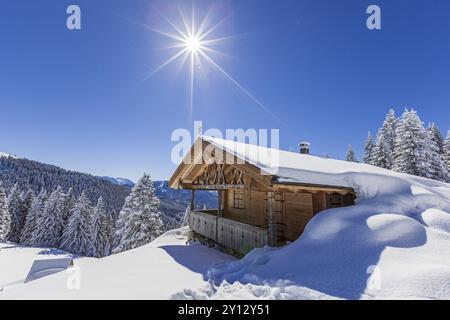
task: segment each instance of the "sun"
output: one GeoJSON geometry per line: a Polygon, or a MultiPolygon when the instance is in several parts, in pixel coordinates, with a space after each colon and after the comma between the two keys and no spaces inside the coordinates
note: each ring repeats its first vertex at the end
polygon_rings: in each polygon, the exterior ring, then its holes
{"type": "Polygon", "coordinates": [[[180,5],[179,10],[180,18],[178,22],[172,21],[163,15],[154,7],[155,11],[167,22],[171,29],[165,31],[155,29],[149,26],[138,23],[137,24],[172,40],[172,44],[165,49],[176,49],[175,54],[152,71],[147,78],[152,76],[177,60],[181,61],[181,66],[187,64],[189,71],[189,82],[190,100],[189,104],[190,114],[192,115],[194,100],[194,93],[196,73],[208,65],[211,66],[231,82],[252,101],[264,111],[280,122],[283,123],[278,117],[243,86],[220,66],[213,57],[213,55],[228,56],[214,48],[217,45],[226,41],[239,37],[241,35],[235,35],[220,37],[212,37],[213,32],[227,19],[225,18],[216,23],[209,21],[209,13],[197,23],[194,5],[192,8],[191,16],[185,13],[180,5]]]}
{"type": "Polygon", "coordinates": [[[196,53],[200,50],[202,49],[202,44],[200,39],[196,36],[193,36],[186,38],[184,42],[185,47],[188,51],[192,53],[196,53]]]}

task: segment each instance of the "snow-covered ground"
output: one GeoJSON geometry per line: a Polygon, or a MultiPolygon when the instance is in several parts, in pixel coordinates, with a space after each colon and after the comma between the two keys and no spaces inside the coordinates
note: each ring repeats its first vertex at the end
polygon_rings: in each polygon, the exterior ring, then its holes
{"type": "Polygon", "coordinates": [[[49,259],[68,256],[62,252],[36,248],[17,247],[9,244],[0,244],[0,286],[4,287],[0,294],[0,299],[170,299],[175,294],[186,288],[198,288],[204,286],[208,269],[217,264],[233,261],[235,259],[218,251],[198,244],[186,245],[186,229],[168,232],[150,244],[137,249],[100,259],[90,258],[75,259],[75,269],[64,271],[27,283],[23,283],[34,259],[49,259]],[[77,289],[77,279],[76,279],[79,270],[81,288],[77,289]]]}
{"type": "Polygon", "coordinates": [[[385,299],[389,298],[412,299],[450,299],[450,185],[435,181],[394,172],[362,164],[345,163],[327,159],[301,157],[308,160],[308,165],[300,166],[295,173],[299,180],[305,175],[312,179],[325,179],[324,172],[331,176],[336,184],[352,186],[358,193],[358,203],[354,206],[327,210],[320,213],[310,221],[301,237],[290,245],[275,249],[268,248],[256,249],[239,261],[217,251],[198,244],[185,245],[186,239],[179,231],[171,231],[144,247],[102,259],[81,258],[74,261],[81,271],[81,290],[68,290],[66,284],[68,276],[64,271],[26,284],[20,283],[25,277],[33,259],[47,257],[41,249],[18,248],[5,244],[0,247],[0,283],[5,287],[0,298],[17,298],[98,299],[102,298],[147,299],[177,298],[182,299],[319,299],[332,298],[355,299],[385,299]],[[321,169],[316,172],[317,167],[309,161],[318,161],[321,169]]]}

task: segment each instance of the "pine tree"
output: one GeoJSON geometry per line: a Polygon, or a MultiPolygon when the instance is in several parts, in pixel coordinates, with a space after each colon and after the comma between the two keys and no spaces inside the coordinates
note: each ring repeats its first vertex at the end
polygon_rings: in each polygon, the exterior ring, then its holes
{"type": "Polygon", "coordinates": [[[8,240],[12,242],[19,243],[21,232],[23,228],[25,219],[25,215],[22,195],[17,184],[16,184],[11,191],[8,200],[8,206],[11,219],[11,226],[10,231],[8,236],[8,240]]]}
{"type": "Polygon", "coordinates": [[[0,241],[2,241],[6,240],[6,239],[9,234],[11,226],[11,219],[7,204],[7,200],[5,191],[1,182],[0,183],[0,241]]]}
{"type": "Polygon", "coordinates": [[[445,164],[443,152],[443,141],[442,144],[442,148],[439,147],[439,143],[434,140],[432,131],[428,131],[429,151],[428,149],[432,173],[432,179],[446,182],[449,178],[449,172],[445,164]]]}
{"type": "Polygon", "coordinates": [[[372,165],[387,169],[391,169],[393,160],[391,151],[386,138],[384,136],[384,129],[380,128],[377,135],[376,143],[373,150],[372,155],[372,165]]]}
{"type": "Polygon", "coordinates": [[[93,250],[92,255],[98,258],[106,256],[110,254],[110,234],[109,236],[110,228],[110,220],[107,215],[104,202],[102,198],[100,197],[94,210],[93,216],[92,227],[92,238],[93,250]]]}
{"type": "Polygon", "coordinates": [[[63,212],[63,217],[64,225],[66,225],[67,224],[70,217],[70,215],[74,208],[77,200],[74,192],[72,188],[70,188],[67,192],[64,197],[63,212]]]}
{"type": "Polygon", "coordinates": [[[33,241],[35,245],[43,246],[47,247],[58,248],[59,246],[64,226],[63,216],[64,194],[60,186],[50,194],[45,204],[43,212],[36,224],[36,233],[34,234],[33,241]]]}
{"type": "Polygon", "coordinates": [[[356,157],[355,153],[351,145],[350,144],[346,154],[346,161],[353,162],[358,162],[357,158],[356,157]]]}
{"type": "Polygon", "coordinates": [[[442,134],[439,129],[434,122],[433,122],[429,124],[428,130],[432,140],[433,140],[437,147],[440,154],[443,155],[444,151],[444,138],[442,134]]]}
{"type": "Polygon", "coordinates": [[[397,127],[395,145],[394,161],[393,170],[401,172],[433,179],[435,173],[432,167],[432,160],[431,162],[432,153],[430,147],[430,140],[429,135],[418,115],[416,111],[411,109],[404,112],[400,121],[397,127]]]}
{"type": "Polygon", "coordinates": [[[181,227],[188,226],[189,224],[189,218],[191,210],[190,205],[188,205],[183,215],[181,223],[181,227]]]}
{"type": "Polygon", "coordinates": [[[376,142],[372,150],[372,164],[376,166],[388,169],[392,169],[394,155],[395,143],[396,131],[399,120],[396,118],[394,109],[390,109],[384,120],[382,127],[378,130],[377,135],[376,142]]]}
{"type": "Polygon", "coordinates": [[[387,157],[391,159],[393,158],[393,156],[395,145],[396,130],[398,122],[398,120],[395,115],[395,111],[394,109],[390,109],[386,116],[384,121],[383,123],[382,130],[384,142],[386,145],[388,153],[387,157]]]}
{"type": "MultiPolygon", "coordinates": [[[[447,138],[445,140],[443,147],[443,160],[448,172],[450,172],[450,129],[447,134],[447,138]]],[[[446,180],[449,182],[450,182],[450,177],[446,180]]]]}
{"type": "Polygon", "coordinates": [[[112,252],[116,253],[135,248],[146,244],[152,241],[163,232],[163,223],[160,216],[159,207],[159,200],[156,196],[152,181],[149,175],[145,174],[133,188],[131,194],[127,197],[123,208],[120,213],[117,223],[117,227],[116,234],[118,239],[118,244],[112,252]]]}
{"type": "Polygon", "coordinates": [[[78,199],[69,219],[68,224],[65,228],[63,234],[60,247],[64,251],[79,255],[88,256],[92,255],[93,252],[91,228],[91,220],[92,208],[88,199],[84,193],[83,193],[78,199]]]}
{"type": "MultiPolygon", "coordinates": [[[[30,188],[27,192],[22,195],[22,214],[25,216],[23,225],[20,236],[19,241],[21,244],[25,244],[22,241],[22,236],[24,235],[26,226],[27,226],[27,222],[31,208],[32,204],[34,200],[34,194],[33,192],[30,188]]],[[[31,230],[28,234],[28,230],[26,233],[30,236],[28,237],[31,238],[31,230]]]]}
{"type": "Polygon", "coordinates": [[[375,147],[372,136],[370,131],[369,130],[368,135],[364,148],[364,151],[363,162],[367,164],[372,164],[372,156],[374,147],[375,147]]]}
{"type": "Polygon", "coordinates": [[[27,245],[33,245],[33,233],[37,226],[37,219],[42,216],[43,211],[47,195],[43,189],[33,200],[25,220],[25,224],[21,234],[20,243],[27,245]]]}

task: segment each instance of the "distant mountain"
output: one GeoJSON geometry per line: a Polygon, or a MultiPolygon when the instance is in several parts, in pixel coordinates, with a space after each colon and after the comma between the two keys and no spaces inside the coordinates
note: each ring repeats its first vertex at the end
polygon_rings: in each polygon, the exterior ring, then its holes
{"type": "Polygon", "coordinates": [[[17,156],[10,154],[2,152],[0,152],[0,158],[2,157],[9,158],[7,157],[13,158],[17,158],[17,156]]]}
{"type": "Polygon", "coordinates": [[[108,210],[113,214],[117,215],[123,205],[125,197],[129,194],[130,188],[126,186],[114,184],[102,178],[83,173],[67,170],[51,165],[13,156],[0,156],[0,180],[8,193],[16,182],[22,191],[24,191],[30,188],[36,193],[43,189],[50,192],[54,190],[60,185],[65,192],[71,187],[78,196],[84,191],[92,203],[94,204],[100,196],[105,200],[108,210]]]}
{"type": "Polygon", "coordinates": [[[102,178],[112,183],[117,185],[121,185],[126,186],[131,188],[134,186],[134,182],[128,179],[124,178],[117,177],[117,178],[110,177],[106,176],[103,176],[102,178]]]}
{"type": "MultiPolygon", "coordinates": [[[[172,217],[179,212],[184,212],[191,201],[191,190],[177,190],[169,188],[168,181],[154,181],[155,192],[161,202],[161,211],[167,215],[172,217]]],[[[205,206],[208,208],[217,208],[217,193],[209,191],[196,191],[196,197],[195,202],[198,209],[202,208],[205,206]]]]}
{"type": "MultiPolygon", "coordinates": [[[[107,204],[109,211],[116,216],[120,211],[126,198],[134,185],[133,181],[125,178],[99,177],[88,174],[66,170],[56,166],[21,158],[4,153],[0,153],[0,179],[8,194],[16,182],[22,191],[26,191],[30,187],[36,194],[42,189],[49,191],[53,191],[60,185],[65,192],[71,187],[78,196],[84,191],[92,203],[96,203],[97,199],[102,196],[107,204]]],[[[154,181],[155,192],[161,203],[160,207],[161,211],[165,216],[163,220],[177,216],[178,213],[185,211],[191,200],[191,190],[175,190],[168,187],[168,181],[154,181]]],[[[217,208],[217,193],[208,191],[196,191],[196,207],[201,208],[205,207],[210,208],[217,208]]]]}

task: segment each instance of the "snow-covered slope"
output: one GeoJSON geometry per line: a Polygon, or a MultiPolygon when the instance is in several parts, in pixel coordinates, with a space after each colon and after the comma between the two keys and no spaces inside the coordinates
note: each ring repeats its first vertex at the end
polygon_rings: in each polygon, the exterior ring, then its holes
{"type": "Polygon", "coordinates": [[[7,158],[9,157],[17,159],[17,156],[2,152],[0,152],[0,157],[4,157],[7,158]]]}
{"type": "Polygon", "coordinates": [[[67,283],[76,284],[74,268],[69,272],[61,272],[24,284],[24,280],[34,259],[49,259],[66,255],[61,252],[43,249],[18,247],[6,244],[0,244],[0,287],[4,287],[0,294],[0,299],[168,299],[185,288],[191,288],[195,289],[204,285],[208,269],[216,264],[233,261],[234,258],[217,251],[198,244],[186,245],[186,229],[181,229],[168,232],[150,244],[137,249],[100,259],[90,258],[75,259],[75,266],[80,272],[80,289],[68,289],[67,283]]]}
{"type": "MultiPolygon", "coordinates": [[[[210,271],[209,275],[216,285],[204,287],[203,292],[185,291],[185,297],[206,298],[257,297],[264,296],[270,298],[304,298],[305,287],[334,297],[351,299],[368,298],[415,298],[450,299],[450,185],[427,179],[399,173],[367,165],[301,155],[280,151],[278,169],[253,157],[246,159],[266,171],[277,169],[277,177],[291,181],[346,186],[355,188],[358,195],[358,203],[354,206],[323,211],[310,221],[301,237],[289,246],[277,249],[266,248],[254,250],[242,260],[210,271]]],[[[246,145],[210,138],[211,142],[236,154],[249,154],[246,145]]]]}
{"type": "MultiPolygon", "coordinates": [[[[353,187],[358,192],[358,203],[354,206],[323,211],[312,219],[299,239],[287,246],[275,249],[268,248],[256,249],[239,262],[215,250],[196,244],[185,246],[186,238],[173,230],[147,246],[103,259],[77,259],[75,263],[81,270],[82,290],[68,290],[66,286],[67,274],[60,273],[26,284],[12,284],[0,292],[0,298],[82,298],[86,299],[115,298],[199,298],[252,299],[261,298],[284,299],[316,299],[321,298],[367,299],[402,298],[450,299],[450,185],[443,183],[365,165],[307,156],[298,157],[290,154],[283,156],[278,177],[303,182],[307,179],[315,182],[353,187]]],[[[11,283],[24,278],[33,258],[42,256],[37,249],[7,248],[3,245],[0,255],[0,269],[0,283],[11,283]]]]}

